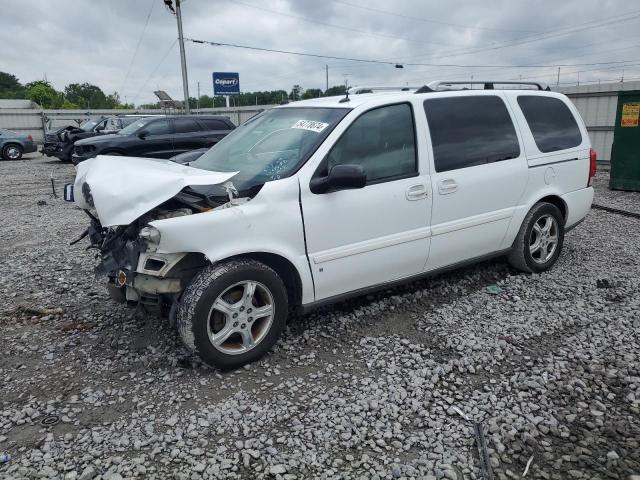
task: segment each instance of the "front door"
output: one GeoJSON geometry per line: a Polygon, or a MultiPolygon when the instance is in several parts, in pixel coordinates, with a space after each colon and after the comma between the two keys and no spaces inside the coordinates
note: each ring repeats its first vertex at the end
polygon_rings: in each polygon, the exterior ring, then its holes
{"type": "Polygon", "coordinates": [[[168,158],[173,156],[173,131],[171,123],[168,119],[159,119],[149,122],[143,129],[146,133],[143,139],[137,140],[128,153],[134,156],[156,158],[168,158]]]}
{"type": "Polygon", "coordinates": [[[360,164],[368,175],[365,188],[317,194],[311,192],[308,184],[301,184],[301,202],[309,261],[314,281],[316,301],[421,273],[429,253],[429,218],[431,207],[429,176],[420,171],[412,106],[406,102],[377,108],[364,112],[348,127],[323,160],[314,176],[325,176],[332,167],[339,164],[360,164]]]}
{"type": "Polygon", "coordinates": [[[528,169],[525,155],[511,116],[503,99],[496,94],[461,95],[428,99],[424,101],[433,154],[433,173],[431,177],[433,192],[432,241],[427,270],[436,269],[479,257],[499,251],[516,207],[525,190],[528,176],[528,169]]]}

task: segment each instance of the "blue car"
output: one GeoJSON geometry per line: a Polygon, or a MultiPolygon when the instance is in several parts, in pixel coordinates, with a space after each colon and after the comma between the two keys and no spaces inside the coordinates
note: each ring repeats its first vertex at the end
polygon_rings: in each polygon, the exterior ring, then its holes
{"type": "Polygon", "coordinates": [[[24,153],[29,153],[37,151],[37,147],[31,135],[26,135],[9,130],[4,129],[0,129],[0,154],[3,159],[8,160],[17,160],[21,158],[24,153]]]}

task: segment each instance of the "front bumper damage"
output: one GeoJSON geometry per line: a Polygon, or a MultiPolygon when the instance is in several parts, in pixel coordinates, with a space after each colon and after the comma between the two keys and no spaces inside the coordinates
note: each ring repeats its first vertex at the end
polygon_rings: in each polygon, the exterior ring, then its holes
{"type": "Polygon", "coordinates": [[[107,229],[102,227],[97,219],[93,216],[88,232],[91,248],[97,249],[99,261],[94,270],[96,277],[106,276],[108,280],[107,288],[112,298],[118,301],[129,301],[147,303],[158,303],[158,297],[162,295],[177,295],[184,289],[182,278],[172,278],[169,273],[186,254],[159,254],[148,251],[149,245],[139,235],[139,229],[137,225],[131,225],[114,229],[107,229]]]}
{"type": "Polygon", "coordinates": [[[217,185],[227,181],[238,172],[213,172],[177,164],[171,161],[140,158],[99,156],[81,163],[78,167],[75,183],[65,187],[65,199],[75,203],[92,218],[90,226],[80,238],[89,237],[89,249],[98,251],[96,257],[99,261],[95,269],[96,277],[106,276],[108,280],[108,291],[115,300],[148,304],[173,304],[193,275],[207,263],[203,255],[196,252],[158,252],[160,232],[149,224],[155,221],[204,212],[220,205],[209,201],[205,205],[186,198],[183,189],[195,185],[217,185]]]}

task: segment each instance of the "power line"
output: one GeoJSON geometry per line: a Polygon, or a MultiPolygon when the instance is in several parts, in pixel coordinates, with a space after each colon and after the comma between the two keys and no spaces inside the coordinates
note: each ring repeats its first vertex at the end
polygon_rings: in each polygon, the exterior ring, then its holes
{"type": "Polygon", "coordinates": [[[121,86],[120,92],[124,93],[124,89],[132,68],[133,64],[138,52],[152,13],[156,0],[151,0],[151,7],[147,15],[141,34],[139,38],[133,55],[130,62],[128,69],[121,86]]]}
{"type": "Polygon", "coordinates": [[[436,42],[427,42],[394,35],[380,33],[343,26],[333,24],[312,19],[302,16],[290,14],[255,5],[238,0],[228,0],[231,2],[251,8],[267,12],[286,17],[324,26],[372,36],[406,41],[407,42],[428,45],[452,46],[451,44],[447,44],[436,42]]]}
{"type": "MultiPolygon", "coordinates": [[[[185,38],[184,41],[190,41],[194,43],[205,44],[213,46],[222,46],[259,51],[309,57],[338,60],[368,63],[380,64],[396,66],[398,63],[382,60],[364,59],[349,57],[341,57],[311,53],[299,52],[244,45],[185,38]]],[[[542,65],[475,65],[453,64],[417,63],[405,63],[402,65],[415,66],[444,67],[469,68],[540,68],[564,66],[586,66],[599,65],[618,64],[630,62],[634,60],[623,60],[625,61],[585,63],[542,65]]]]}
{"type": "Polygon", "coordinates": [[[457,50],[453,50],[439,55],[423,55],[397,58],[394,60],[399,61],[404,59],[421,58],[430,58],[434,59],[443,58],[454,56],[466,55],[515,46],[519,46],[525,44],[549,39],[580,32],[592,28],[598,28],[621,22],[632,20],[640,16],[640,10],[635,10],[624,14],[619,14],[599,20],[594,20],[565,29],[561,29],[556,31],[550,31],[539,34],[523,37],[514,41],[495,45],[490,45],[486,47],[457,50]]]}
{"type": "Polygon", "coordinates": [[[142,91],[148,83],[154,76],[159,68],[173,49],[178,41],[178,39],[176,38],[153,70],[149,76],[145,81],[136,94],[134,98],[134,103],[140,95],[142,91]]]}
{"type": "Polygon", "coordinates": [[[337,3],[360,9],[401,18],[427,23],[456,27],[461,28],[481,30],[503,32],[517,32],[521,33],[525,32],[530,33],[533,31],[519,30],[515,30],[496,28],[473,26],[447,22],[436,20],[417,17],[379,9],[360,5],[340,0],[330,0],[337,3]]]}

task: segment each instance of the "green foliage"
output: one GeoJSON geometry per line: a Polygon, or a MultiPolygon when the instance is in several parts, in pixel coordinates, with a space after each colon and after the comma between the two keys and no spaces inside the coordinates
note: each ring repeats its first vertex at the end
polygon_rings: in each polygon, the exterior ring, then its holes
{"type": "Polygon", "coordinates": [[[289,99],[293,101],[296,101],[301,99],[302,95],[302,87],[297,84],[293,86],[292,90],[289,95],[289,99]]]}
{"type": "Polygon", "coordinates": [[[11,74],[3,72],[0,72],[0,98],[11,98],[9,99],[25,98],[25,94],[26,95],[24,86],[19,82],[18,78],[11,74]]]}
{"type": "Polygon", "coordinates": [[[325,92],[325,96],[329,96],[344,95],[346,91],[346,89],[344,85],[336,85],[338,86],[333,86],[326,90],[325,92]]]}
{"type": "Polygon", "coordinates": [[[38,80],[39,81],[30,82],[25,85],[27,98],[39,104],[42,108],[53,109],[61,108],[64,101],[63,95],[55,90],[48,81],[38,80]]]}
{"type": "Polygon", "coordinates": [[[316,89],[307,89],[302,96],[302,99],[308,99],[317,98],[322,96],[322,90],[320,89],[314,88],[316,89]]]}

